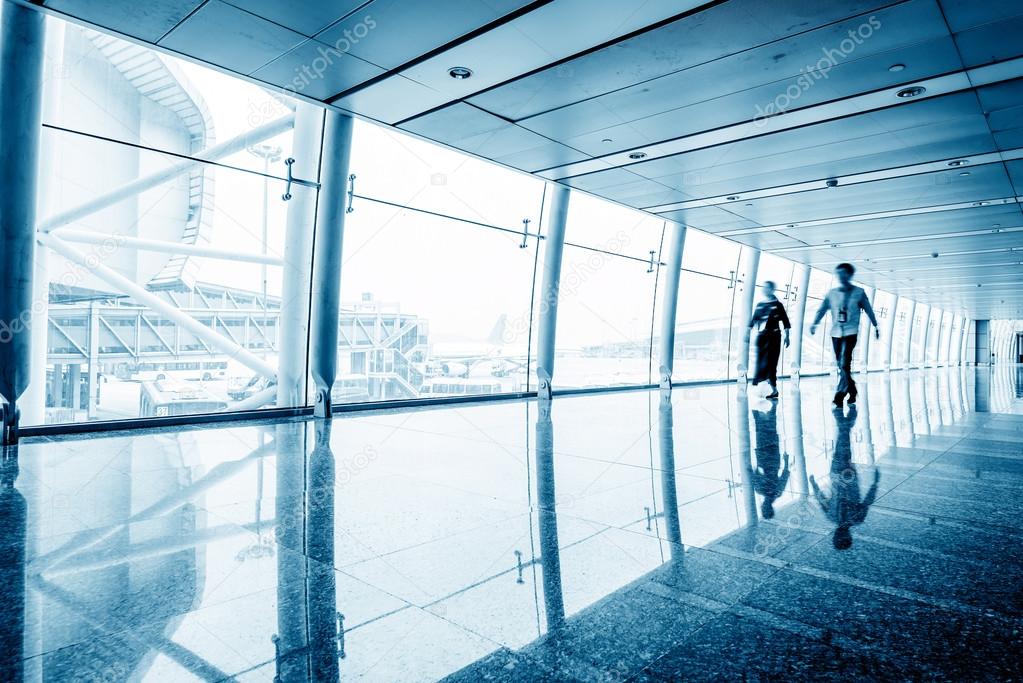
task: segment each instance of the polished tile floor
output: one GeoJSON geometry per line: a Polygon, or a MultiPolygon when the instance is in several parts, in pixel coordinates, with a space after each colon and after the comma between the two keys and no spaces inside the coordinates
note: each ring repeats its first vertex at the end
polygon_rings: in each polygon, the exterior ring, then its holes
{"type": "Polygon", "coordinates": [[[24,443],[5,452],[1,502],[0,681],[139,680],[595,681],[861,679],[1019,680],[1023,597],[1023,366],[979,370],[947,368],[862,376],[859,404],[836,413],[828,403],[830,378],[805,378],[799,388],[783,382],[781,402],[772,403],[732,385],[559,397],[548,410],[532,401],[350,415],[326,425],[301,421],[24,443]]]}

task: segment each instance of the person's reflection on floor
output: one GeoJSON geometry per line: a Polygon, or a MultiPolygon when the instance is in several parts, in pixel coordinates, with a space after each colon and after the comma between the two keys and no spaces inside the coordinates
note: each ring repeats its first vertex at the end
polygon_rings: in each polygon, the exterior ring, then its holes
{"type": "Polygon", "coordinates": [[[850,433],[857,419],[857,411],[855,406],[850,406],[848,414],[844,414],[841,407],[835,407],[832,411],[836,421],[837,433],[833,458],[831,463],[830,474],[831,495],[827,496],[823,493],[812,475],[809,477],[815,495],[823,511],[836,526],[833,536],[833,544],[836,549],[845,550],[852,546],[851,528],[865,520],[870,505],[874,502],[880,478],[880,472],[876,465],[873,469],[873,482],[866,495],[861,498],[858,472],[852,461],[852,451],[850,433]]]}
{"type": "Polygon", "coordinates": [[[784,465],[782,465],[783,456],[781,454],[777,423],[777,403],[773,403],[767,411],[753,410],[756,436],[756,465],[752,474],[754,490],[762,495],[761,514],[764,519],[774,518],[774,503],[784,491],[790,474],[789,467],[788,454],[784,454],[784,465]]]}

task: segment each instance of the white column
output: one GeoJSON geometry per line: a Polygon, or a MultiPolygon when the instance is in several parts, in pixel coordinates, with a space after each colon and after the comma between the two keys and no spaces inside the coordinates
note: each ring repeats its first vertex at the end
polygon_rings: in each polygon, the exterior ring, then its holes
{"type": "Polygon", "coordinates": [[[914,300],[910,300],[911,306],[908,315],[908,327],[904,347],[904,357],[903,368],[907,370],[911,368],[911,363],[912,343],[915,319],[915,312],[917,304],[914,300]]]}
{"type": "Polygon", "coordinates": [[[886,321],[886,327],[887,347],[884,353],[884,368],[887,372],[891,370],[894,345],[894,330],[900,297],[895,296],[891,309],[888,313],[888,317],[886,321]]]}
{"type": "Polygon", "coordinates": [[[5,195],[0,208],[0,270],[4,283],[0,290],[0,396],[7,404],[0,409],[0,442],[7,443],[17,438],[17,402],[29,384],[32,361],[33,293],[36,211],[41,134],[42,80],[45,45],[45,16],[40,12],[12,2],[4,2],[0,11],[0,82],[4,88],[0,101],[0,184],[5,195]]]}
{"type": "Polygon", "coordinates": [[[791,373],[794,379],[798,380],[801,369],[803,340],[805,324],[805,318],[809,284],[811,272],[811,267],[807,265],[797,264],[797,268],[801,269],[799,277],[799,283],[796,290],[796,299],[792,308],[790,319],[793,333],[790,343],[792,350],[791,359],[791,373]]]}
{"type": "Polygon", "coordinates": [[[316,215],[312,277],[314,296],[312,300],[310,345],[311,373],[316,385],[315,413],[317,417],[331,417],[331,392],[336,376],[338,347],[340,304],[340,285],[346,210],[346,186],[350,163],[353,122],[352,117],[327,109],[325,115],[320,178],[321,184],[316,215]]]}
{"type": "Polygon", "coordinates": [[[551,398],[555,359],[557,312],[563,251],[570,197],[570,192],[567,187],[552,183],[552,200],[547,233],[544,242],[544,262],[538,322],[538,356],[536,372],[538,383],[538,396],[542,398],[551,398]]]}
{"type": "MultiPolygon", "coordinates": [[[[302,185],[293,185],[291,189],[292,197],[288,204],[282,287],[282,301],[278,327],[279,339],[279,354],[277,407],[291,407],[304,405],[307,373],[306,362],[310,298],[312,242],[316,211],[317,189],[302,185]]],[[[318,173],[323,115],[323,109],[309,104],[299,103],[296,110],[292,157],[296,160],[291,168],[294,177],[309,180],[317,177],[318,173]]]]}
{"type": "Polygon", "coordinates": [[[927,315],[924,319],[922,324],[923,336],[921,345],[922,353],[919,368],[927,368],[927,349],[930,333],[930,320],[934,310],[934,307],[929,307],[927,315]]]}
{"type": "Polygon", "coordinates": [[[670,390],[673,371],[676,324],[682,258],[687,227],[676,223],[668,222],[665,227],[669,235],[665,269],[666,275],[662,292],[659,370],[659,381],[662,388],[670,390]]]}
{"type": "MultiPolygon", "coordinates": [[[[860,326],[860,337],[863,341],[862,346],[860,371],[866,373],[869,367],[869,353],[872,340],[872,328],[866,316],[862,316],[860,326]]],[[[873,287],[865,287],[864,289],[869,290],[868,295],[872,309],[875,306],[877,289],[873,287]]]]}
{"type": "Polygon", "coordinates": [[[737,380],[741,383],[745,383],[747,378],[750,347],[750,337],[747,333],[752,313],[754,298],[757,286],[757,275],[759,263],[760,250],[744,245],[742,249],[742,260],[739,273],[737,273],[737,281],[741,281],[741,286],[738,316],[734,321],[738,326],[739,345],[736,358],[737,380]]]}

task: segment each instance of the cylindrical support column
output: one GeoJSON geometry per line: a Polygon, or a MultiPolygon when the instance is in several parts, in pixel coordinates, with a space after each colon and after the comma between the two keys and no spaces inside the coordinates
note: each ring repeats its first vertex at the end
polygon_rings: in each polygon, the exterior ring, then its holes
{"type": "Polygon", "coordinates": [[[896,296],[893,301],[886,323],[886,328],[885,332],[887,348],[884,353],[884,369],[890,372],[892,365],[892,360],[894,345],[894,330],[900,297],[896,296]]]}
{"type": "Polygon", "coordinates": [[[742,250],[743,256],[737,279],[742,281],[741,287],[738,316],[736,322],[740,325],[738,338],[740,339],[737,351],[736,366],[738,381],[744,383],[747,378],[750,347],[750,337],[747,333],[752,315],[754,297],[756,292],[760,250],[743,245],[742,250]]]}
{"type": "Polygon", "coordinates": [[[910,300],[911,305],[908,314],[908,326],[903,350],[904,354],[904,359],[903,368],[908,370],[912,367],[911,363],[912,359],[912,343],[915,324],[915,313],[917,304],[914,300],[910,300]]]}
{"type": "MultiPolygon", "coordinates": [[[[291,187],[291,198],[288,205],[282,288],[282,301],[278,327],[279,339],[279,355],[277,407],[292,407],[305,405],[306,347],[309,324],[308,316],[310,295],[312,242],[315,222],[317,193],[315,188],[296,184],[291,187]]],[[[307,179],[316,178],[318,171],[323,115],[321,108],[300,102],[296,110],[293,149],[292,173],[296,178],[307,179]]]]}
{"type": "Polygon", "coordinates": [[[796,291],[796,298],[791,313],[791,323],[794,333],[794,337],[791,341],[792,349],[791,373],[794,379],[798,380],[801,369],[803,339],[805,324],[805,317],[811,270],[810,266],[804,265],[797,265],[801,270],[796,291]]]}
{"type": "Polygon", "coordinates": [[[18,418],[17,401],[30,382],[33,315],[33,288],[36,210],[41,130],[43,60],[45,49],[45,16],[40,12],[12,2],[4,2],[0,11],[0,81],[3,85],[3,95],[0,99],[0,184],[5,194],[0,206],[0,271],[3,275],[3,285],[0,289],[0,433],[0,443],[16,441],[18,418]]]}
{"type": "Polygon", "coordinates": [[[348,177],[351,155],[352,134],[354,121],[352,117],[332,110],[326,110],[320,168],[320,188],[315,230],[312,278],[314,296],[312,301],[310,345],[311,373],[316,386],[315,416],[328,418],[331,414],[331,392],[337,373],[338,335],[340,308],[340,285],[348,177]]]}
{"type": "Polygon", "coordinates": [[[343,647],[344,617],[338,610],[335,568],[335,480],[336,470],[335,457],[331,448],[331,422],[318,422],[315,429],[316,437],[315,445],[308,459],[308,484],[306,498],[305,548],[307,556],[314,561],[308,564],[307,617],[309,621],[309,670],[313,681],[339,681],[339,656],[344,656],[343,647]]]}
{"type": "Polygon", "coordinates": [[[550,398],[552,394],[552,386],[554,371],[557,313],[563,252],[569,206],[570,192],[567,187],[551,183],[552,195],[548,229],[545,238],[544,261],[538,324],[538,355],[536,372],[538,383],[538,396],[542,398],[550,398]]]}
{"type": "Polygon", "coordinates": [[[955,325],[956,315],[947,311],[943,321],[943,327],[948,328],[948,333],[944,351],[943,361],[942,365],[947,366],[952,365],[952,356],[953,340],[955,329],[955,325]]]}
{"type": "Polygon", "coordinates": [[[684,554],[682,540],[676,478],[676,464],[674,448],[674,426],[672,396],[670,391],[661,391],[659,395],[658,422],[658,446],[662,477],[662,501],[670,554],[673,560],[681,559],[684,554]]]}
{"type": "MultiPolygon", "coordinates": [[[[873,331],[866,316],[862,316],[859,333],[862,340],[861,363],[860,371],[866,373],[869,368],[869,356],[873,331]]],[[[877,291],[875,287],[865,287],[864,290],[869,290],[868,295],[872,310],[874,309],[876,301],[877,291]]]]}
{"type": "Polygon", "coordinates": [[[666,229],[669,233],[668,250],[666,256],[666,276],[664,284],[661,311],[660,355],[659,370],[661,388],[670,389],[672,380],[675,345],[676,319],[682,260],[686,231],[686,226],[669,222],[666,229]]]}
{"type": "Polygon", "coordinates": [[[922,369],[927,367],[928,349],[928,343],[929,343],[931,319],[934,310],[932,306],[928,310],[927,314],[923,321],[922,328],[921,359],[918,367],[922,369]]]}
{"type": "Polygon", "coordinates": [[[554,460],[554,428],[551,412],[553,404],[549,401],[540,401],[536,427],[536,480],[538,507],[538,524],[541,558],[543,595],[548,632],[558,632],[565,626],[565,611],[560,562],[560,549],[556,503],[554,460]]]}

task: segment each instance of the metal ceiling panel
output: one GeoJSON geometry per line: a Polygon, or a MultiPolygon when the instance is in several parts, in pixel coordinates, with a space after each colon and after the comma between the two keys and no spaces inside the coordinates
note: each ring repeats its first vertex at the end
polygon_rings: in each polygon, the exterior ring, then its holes
{"type": "Polygon", "coordinates": [[[964,64],[969,67],[982,65],[1009,59],[1023,55],[1023,40],[1019,37],[1023,35],[1023,15],[995,23],[988,24],[956,34],[954,38],[962,56],[964,64]]]}
{"type": "MultiPolygon", "coordinates": [[[[1023,217],[1016,205],[1002,205],[970,208],[953,211],[913,215],[789,229],[785,233],[812,245],[847,242],[911,237],[987,229],[993,229],[1023,225],[1023,217]]],[[[884,246],[885,254],[889,247],[884,246]]]]}
{"type": "Polygon", "coordinates": [[[367,4],[367,0],[305,0],[299,4],[272,0],[225,0],[230,4],[267,19],[282,26],[311,37],[361,6],[367,4]]]}
{"type": "Polygon", "coordinates": [[[833,25],[676,72],[523,120],[522,125],[595,154],[604,154],[776,113],[781,109],[803,107],[905,82],[914,75],[888,71],[893,63],[912,64],[921,77],[960,69],[960,59],[932,0],[916,0],[885,11],[833,25]],[[849,35],[864,25],[872,35],[847,54],[838,48],[849,35]],[[900,30],[894,27],[905,24],[913,28],[900,30]],[[785,94],[791,88],[796,97],[785,94]],[[612,144],[601,142],[610,137],[612,144]]]}
{"type": "Polygon", "coordinates": [[[326,50],[321,44],[313,40],[308,40],[292,50],[252,73],[253,77],[266,83],[318,99],[324,99],[341,90],[349,88],[384,73],[380,68],[346,53],[326,50]],[[317,66],[316,78],[310,78],[305,70],[317,66]]]}
{"type": "MultiPolygon", "coordinates": [[[[908,265],[903,260],[881,261],[874,263],[876,267],[884,269],[896,269],[919,266],[941,266],[950,265],[948,260],[940,258],[943,252],[948,252],[1017,247],[1023,246],[1023,232],[995,234],[987,233],[969,237],[960,237],[914,242],[885,243],[883,253],[885,258],[900,256],[938,254],[938,257],[916,261],[908,265]]],[[[867,246],[840,246],[835,248],[823,247],[785,252],[784,256],[798,258],[805,255],[810,251],[817,251],[831,260],[855,262],[868,261],[875,248],[867,246]]],[[[1023,260],[1023,253],[1009,257],[1017,260],[1023,260]]],[[[1007,255],[1002,254],[1002,261],[1007,255]]]]}
{"type": "MultiPolygon", "coordinates": [[[[803,0],[777,0],[769,5],[755,0],[733,0],[684,17],[674,22],[552,68],[547,69],[473,97],[471,101],[476,105],[514,120],[535,115],[641,83],[768,42],[883,6],[881,1],[843,0],[826,3],[808,3],[803,0]]],[[[698,3],[688,3],[677,7],[678,14],[698,3]]]]}
{"type": "Polygon", "coordinates": [[[953,32],[960,32],[979,25],[1005,20],[1023,13],[1023,5],[1017,0],[940,0],[941,7],[953,32]]]}
{"type": "MultiPolygon", "coordinates": [[[[352,54],[386,69],[394,69],[529,4],[528,0],[430,0],[375,0],[359,11],[326,29],[316,36],[319,41],[329,45],[347,44],[352,54]]],[[[276,0],[260,0],[272,3],[276,0]]]]}
{"type": "Polygon", "coordinates": [[[582,153],[550,140],[463,102],[458,102],[413,119],[400,127],[437,141],[527,170],[547,164],[569,163],[588,157],[582,153]]]}
{"type": "MultiPolygon", "coordinates": [[[[889,152],[892,160],[881,163],[881,169],[932,160],[933,150],[924,155],[911,153],[913,147],[942,142],[962,136],[983,136],[988,134],[984,118],[972,93],[957,93],[951,95],[894,107],[858,116],[845,118],[639,163],[629,167],[637,174],[660,179],[669,174],[691,173],[687,185],[733,181],[749,176],[805,166],[821,159],[840,160],[865,155],[889,152]]],[[[994,150],[993,142],[988,140],[987,148],[974,150],[978,153],[994,150]]],[[[731,187],[730,191],[753,189],[746,187],[731,187]]],[[[802,178],[808,180],[818,176],[809,174],[802,178]]]]}
{"type": "Polygon", "coordinates": [[[762,225],[793,223],[836,216],[855,215],[868,206],[874,212],[1005,197],[1014,193],[1003,168],[993,164],[971,170],[970,177],[962,178],[955,169],[939,173],[912,176],[850,186],[842,186],[789,195],[758,200],[753,207],[730,205],[730,211],[762,225]]]}
{"type": "Polygon", "coordinates": [[[154,44],[197,7],[202,4],[202,0],[153,0],[146,2],[135,0],[106,0],[102,2],[83,2],[79,0],[46,0],[45,7],[85,20],[89,22],[154,44]]]}
{"type": "Polygon", "coordinates": [[[755,248],[768,251],[785,248],[790,248],[800,246],[801,242],[778,232],[765,232],[746,235],[735,240],[755,248]]]}
{"type": "Polygon", "coordinates": [[[244,74],[249,74],[294,48],[306,40],[302,35],[218,0],[209,0],[206,4],[182,22],[159,42],[160,46],[190,55],[198,59],[244,74]]]}

